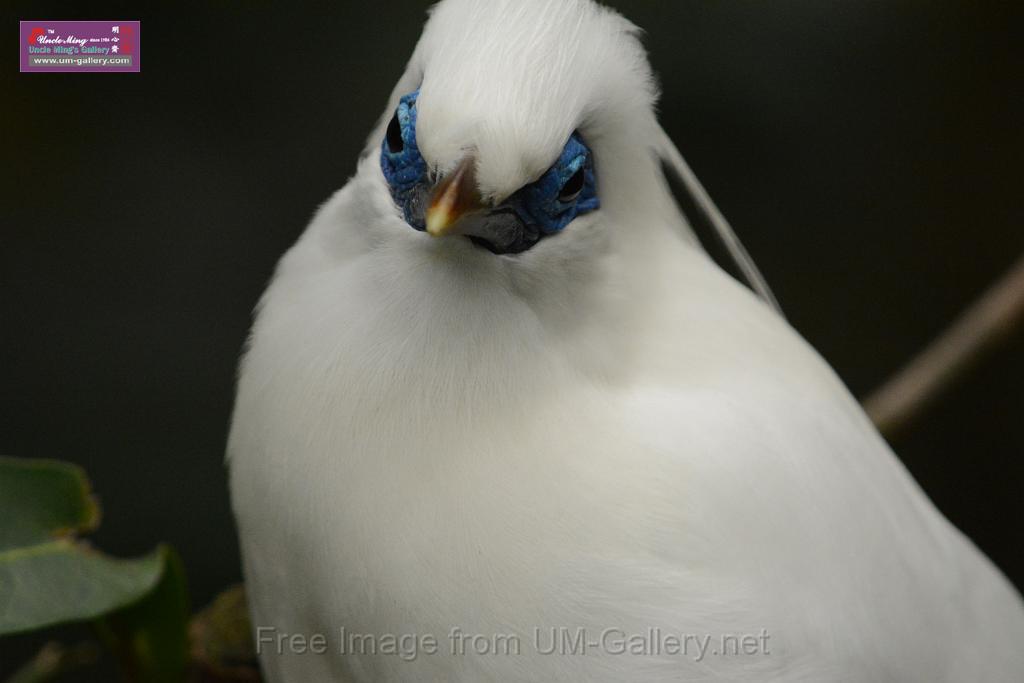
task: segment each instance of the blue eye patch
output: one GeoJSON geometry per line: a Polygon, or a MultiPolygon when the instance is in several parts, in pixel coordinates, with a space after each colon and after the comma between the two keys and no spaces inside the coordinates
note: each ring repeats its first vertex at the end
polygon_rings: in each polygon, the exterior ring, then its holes
{"type": "Polygon", "coordinates": [[[417,111],[415,105],[419,92],[418,90],[401,98],[395,114],[388,126],[382,146],[381,159],[381,168],[393,199],[402,211],[407,223],[419,230],[425,230],[425,215],[430,189],[427,185],[428,169],[416,143],[416,125],[417,111]]]}
{"type": "Polygon", "coordinates": [[[555,164],[536,181],[523,187],[510,197],[507,202],[525,222],[538,226],[543,234],[549,235],[559,232],[577,216],[599,208],[600,203],[596,193],[596,183],[592,154],[577,133],[573,132],[555,164]]]}
{"type": "MultiPolygon", "coordinates": [[[[495,253],[513,253],[526,250],[542,238],[560,232],[578,216],[599,208],[593,155],[578,133],[573,132],[555,163],[537,180],[521,188],[500,205],[490,210],[496,223],[501,223],[501,240],[480,239],[495,253]]],[[[402,97],[394,115],[387,128],[381,148],[381,168],[392,198],[410,226],[421,231],[425,229],[425,215],[432,190],[427,165],[420,152],[416,141],[417,101],[419,90],[402,97]]]]}

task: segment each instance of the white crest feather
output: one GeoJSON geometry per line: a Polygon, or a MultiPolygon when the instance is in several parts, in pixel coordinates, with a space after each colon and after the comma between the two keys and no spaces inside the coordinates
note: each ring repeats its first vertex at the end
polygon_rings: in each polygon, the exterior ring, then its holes
{"type": "Polygon", "coordinates": [[[762,274],[725,217],[718,208],[668,135],[662,130],[658,152],[660,156],[676,174],[678,179],[693,199],[695,205],[706,221],[710,224],[741,272],[748,285],[767,303],[781,315],[784,315],[781,307],[762,274]]]}

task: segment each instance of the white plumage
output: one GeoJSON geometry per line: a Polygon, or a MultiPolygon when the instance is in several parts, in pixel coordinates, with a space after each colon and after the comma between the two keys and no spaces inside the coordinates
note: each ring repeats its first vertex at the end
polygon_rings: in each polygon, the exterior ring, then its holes
{"type": "Polygon", "coordinates": [[[231,483],[254,622],[260,628],[263,666],[271,683],[361,681],[1007,681],[1024,679],[1024,609],[1013,587],[925,498],[832,371],[779,316],[717,268],[694,241],[661,176],[656,156],[672,156],[653,112],[655,87],[633,25],[587,0],[444,0],[433,14],[353,177],[323,208],[284,259],[261,303],[241,372],[229,449],[231,483]],[[442,177],[473,151],[481,196],[499,200],[544,172],[577,128],[594,151],[602,207],[520,254],[499,256],[456,236],[436,239],[408,227],[388,193],[376,152],[398,98],[420,87],[418,138],[423,157],[442,177]],[[583,655],[541,653],[551,628],[587,633],[707,635],[713,649],[725,634],[768,634],[763,646],[748,654],[644,652],[618,654],[607,641],[583,655]],[[435,636],[436,654],[340,654],[348,634],[435,636]],[[454,628],[472,636],[519,635],[519,652],[479,654],[452,646],[454,628]],[[265,642],[267,634],[325,635],[329,649],[321,655],[265,642]]]}

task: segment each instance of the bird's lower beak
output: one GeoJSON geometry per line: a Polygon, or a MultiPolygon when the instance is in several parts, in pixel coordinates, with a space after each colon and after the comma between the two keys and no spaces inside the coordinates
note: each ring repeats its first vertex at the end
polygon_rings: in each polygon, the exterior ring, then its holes
{"type": "Polygon", "coordinates": [[[475,175],[475,159],[469,154],[460,163],[454,171],[450,174],[435,188],[425,216],[426,231],[433,237],[439,237],[455,234],[461,234],[459,223],[461,218],[485,209],[477,187],[475,175]]]}

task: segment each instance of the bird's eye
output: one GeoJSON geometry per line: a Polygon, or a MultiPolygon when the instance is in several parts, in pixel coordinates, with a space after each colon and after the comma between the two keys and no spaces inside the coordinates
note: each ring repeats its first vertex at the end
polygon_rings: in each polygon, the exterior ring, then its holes
{"type": "Polygon", "coordinates": [[[393,154],[401,152],[404,148],[404,141],[402,137],[401,125],[399,119],[397,111],[387,127],[386,136],[386,142],[388,150],[393,154]]]}
{"type": "Polygon", "coordinates": [[[584,168],[581,166],[566,182],[563,186],[558,196],[558,200],[566,203],[571,202],[577,199],[583,189],[585,180],[584,173],[584,168]]]}

